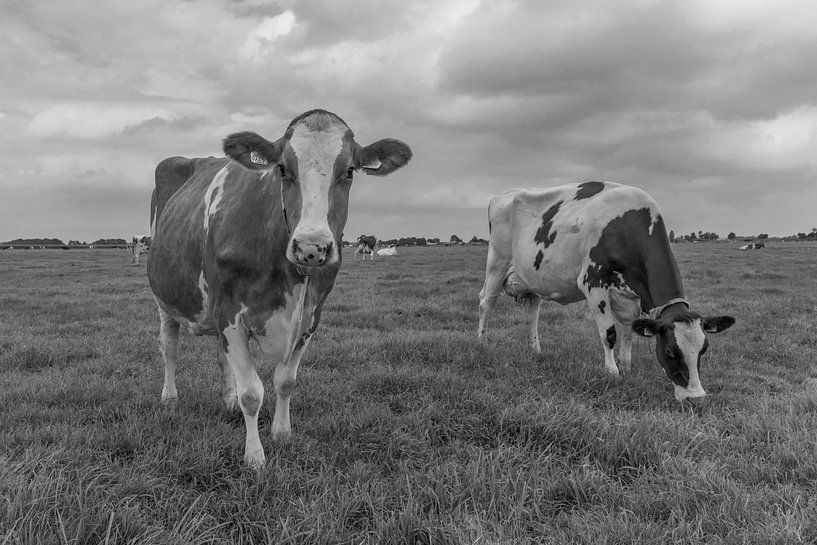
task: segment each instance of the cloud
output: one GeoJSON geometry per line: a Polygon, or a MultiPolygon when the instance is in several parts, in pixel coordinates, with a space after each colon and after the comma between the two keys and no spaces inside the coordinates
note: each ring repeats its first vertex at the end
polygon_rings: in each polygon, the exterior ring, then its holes
{"type": "MultiPolygon", "coordinates": [[[[817,64],[817,7],[803,0],[748,1],[737,7],[730,0],[541,2],[533,0],[449,0],[405,2],[397,0],[218,0],[211,2],[96,3],[82,0],[75,2],[19,2],[8,5],[0,22],[0,61],[7,73],[0,123],[0,184],[6,189],[40,191],[78,187],[77,196],[88,183],[150,192],[155,164],[168,155],[204,156],[220,154],[220,140],[231,131],[253,130],[271,139],[280,137],[291,118],[316,106],[336,112],[348,122],[363,145],[384,137],[402,138],[414,149],[414,160],[404,169],[382,181],[360,176],[355,183],[348,227],[381,235],[484,236],[487,199],[510,188],[603,179],[638,185],[654,195],[677,232],[731,230],[782,233],[802,230],[803,199],[814,197],[817,78],[808,67],[817,64]],[[777,208],[757,211],[761,202],[774,202],[777,208]]],[[[54,212],[37,217],[65,229],[63,217],[88,214],[87,204],[66,197],[61,208],[48,196],[54,212]]],[[[30,218],[23,198],[6,211],[13,226],[30,218]]],[[[119,210],[140,231],[142,206],[119,210]]]]}
{"type": "Polygon", "coordinates": [[[167,122],[173,117],[173,113],[166,109],[141,106],[101,106],[93,104],[59,104],[47,108],[35,115],[25,131],[27,135],[38,138],[65,137],[87,138],[91,139],[105,137],[122,132],[126,127],[140,124],[152,119],[161,119],[167,122]]]}
{"type": "Polygon", "coordinates": [[[243,60],[252,64],[259,64],[263,63],[271,52],[271,46],[277,39],[290,33],[295,25],[296,19],[294,14],[288,10],[273,17],[265,17],[259,25],[250,34],[247,38],[239,51],[239,57],[243,60]]]}

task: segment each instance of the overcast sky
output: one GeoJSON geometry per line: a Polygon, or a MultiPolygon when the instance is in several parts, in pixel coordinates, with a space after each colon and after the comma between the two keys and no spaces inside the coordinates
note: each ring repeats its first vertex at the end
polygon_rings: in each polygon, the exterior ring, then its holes
{"type": "Polygon", "coordinates": [[[817,3],[811,0],[555,1],[456,0],[192,1],[153,0],[0,2],[0,188],[0,238],[54,236],[66,240],[147,234],[154,165],[164,157],[221,155],[220,140],[232,131],[253,130],[272,140],[280,137],[291,118],[313,107],[331,110],[345,119],[363,146],[386,136],[401,139],[412,147],[415,157],[408,166],[386,178],[359,175],[354,182],[345,239],[367,232],[379,236],[487,236],[486,206],[491,196],[515,187],[537,187],[592,180],[608,180],[639,186],[653,195],[675,233],[695,231],[789,234],[817,227],[817,3]]]}

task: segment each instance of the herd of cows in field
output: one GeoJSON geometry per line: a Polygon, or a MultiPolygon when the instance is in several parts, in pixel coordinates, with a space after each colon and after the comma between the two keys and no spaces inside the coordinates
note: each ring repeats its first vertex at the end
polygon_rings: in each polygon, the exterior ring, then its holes
{"type": "MultiPolygon", "coordinates": [[[[311,110],[293,119],[280,139],[271,141],[253,132],[232,133],[223,140],[224,158],[167,158],[157,166],[151,205],[151,240],[147,274],[160,316],[159,343],[165,370],[161,400],[169,403],[178,398],[175,377],[180,326],[195,334],[216,336],[223,379],[222,400],[228,409],[241,408],[246,426],[244,461],[256,469],[266,462],[258,430],[258,416],[265,390],[250,356],[248,341],[253,338],[276,363],[273,384],[276,402],[271,432],[274,440],[285,440],[291,433],[289,405],[301,359],[318,325],[323,307],[339,271],[341,238],[347,218],[349,191],[355,174],[385,176],[406,165],[413,156],[408,145],[391,137],[362,146],[342,118],[323,110],[311,110]]],[[[531,349],[539,352],[538,321],[540,303],[546,299],[564,304],[586,300],[595,321],[604,354],[604,368],[613,375],[630,367],[633,333],[654,339],[658,361],[673,384],[677,401],[696,404],[706,396],[697,368],[708,344],[707,334],[724,331],[735,323],[733,316],[702,316],[691,309],[657,204],[641,189],[607,182],[589,182],[548,188],[515,190],[492,199],[488,207],[490,239],[484,285],[479,296],[479,340],[486,340],[488,317],[501,290],[524,305],[531,349]]],[[[354,258],[396,253],[396,247],[375,251],[376,239],[360,237],[354,258]]]]}

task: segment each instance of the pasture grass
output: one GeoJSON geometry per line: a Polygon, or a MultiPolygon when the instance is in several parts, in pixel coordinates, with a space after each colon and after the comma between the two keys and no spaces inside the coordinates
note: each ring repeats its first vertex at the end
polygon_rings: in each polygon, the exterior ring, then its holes
{"type": "MultiPolygon", "coordinates": [[[[354,263],[350,251],[302,365],[292,403],[293,439],[275,444],[269,434],[274,404],[268,395],[260,418],[269,464],[259,475],[242,467],[244,419],[222,409],[214,339],[182,335],[178,379],[180,399],[174,408],[159,403],[163,374],[155,339],[159,325],[143,266],[129,266],[130,255],[121,251],[5,251],[0,258],[0,545],[130,543],[398,543],[402,544],[631,543],[808,543],[817,541],[817,370],[814,357],[817,317],[817,245],[781,243],[757,252],[739,252],[732,243],[674,245],[695,310],[736,315],[737,325],[714,337],[701,369],[710,401],[698,412],[680,410],[646,340],[635,342],[632,372],[617,379],[604,374],[600,342],[582,303],[566,307],[545,303],[540,322],[542,356],[528,351],[522,313],[509,298],[501,299],[489,324],[489,344],[476,344],[478,293],[484,277],[485,247],[401,249],[399,257],[354,263]]],[[[262,376],[270,393],[273,365],[256,352],[262,376]]]]}

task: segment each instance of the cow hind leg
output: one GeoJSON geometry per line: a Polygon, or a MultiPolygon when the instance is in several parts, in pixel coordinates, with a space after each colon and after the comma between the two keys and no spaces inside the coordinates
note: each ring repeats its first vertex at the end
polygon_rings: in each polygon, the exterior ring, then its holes
{"type": "Polygon", "coordinates": [[[247,331],[240,324],[240,320],[236,319],[235,325],[230,325],[223,330],[221,338],[225,355],[234,376],[238,403],[244,417],[246,429],[244,462],[249,466],[255,469],[262,468],[266,460],[258,430],[258,416],[263,402],[264,392],[264,386],[256,371],[254,363],[249,352],[247,331]]]}
{"type": "Polygon", "coordinates": [[[604,352],[604,366],[606,371],[613,375],[619,375],[619,370],[614,355],[614,349],[618,340],[617,325],[612,315],[607,290],[595,288],[590,290],[587,298],[590,311],[595,321],[604,352]]]}
{"type": "Polygon", "coordinates": [[[176,387],[176,367],[178,351],[179,327],[179,323],[160,307],[159,309],[160,321],[160,328],[158,342],[164,365],[164,382],[161,396],[161,400],[165,403],[172,403],[178,399],[178,395],[176,387]]]}
{"type": "Polygon", "coordinates": [[[500,292],[503,283],[510,264],[508,260],[501,259],[492,248],[489,248],[486,267],[486,275],[484,284],[480,292],[478,339],[483,342],[487,340],[487,320],[500,292]]]}
{"type": "Polygon", "coordinates": [[[238,401],[235,378],[230,365],[225,354],[222,343],[218,343],[218,363],[221,370],[223,382],[222,399],[227,410],[232,411],[238,408],[238,401]]]}

